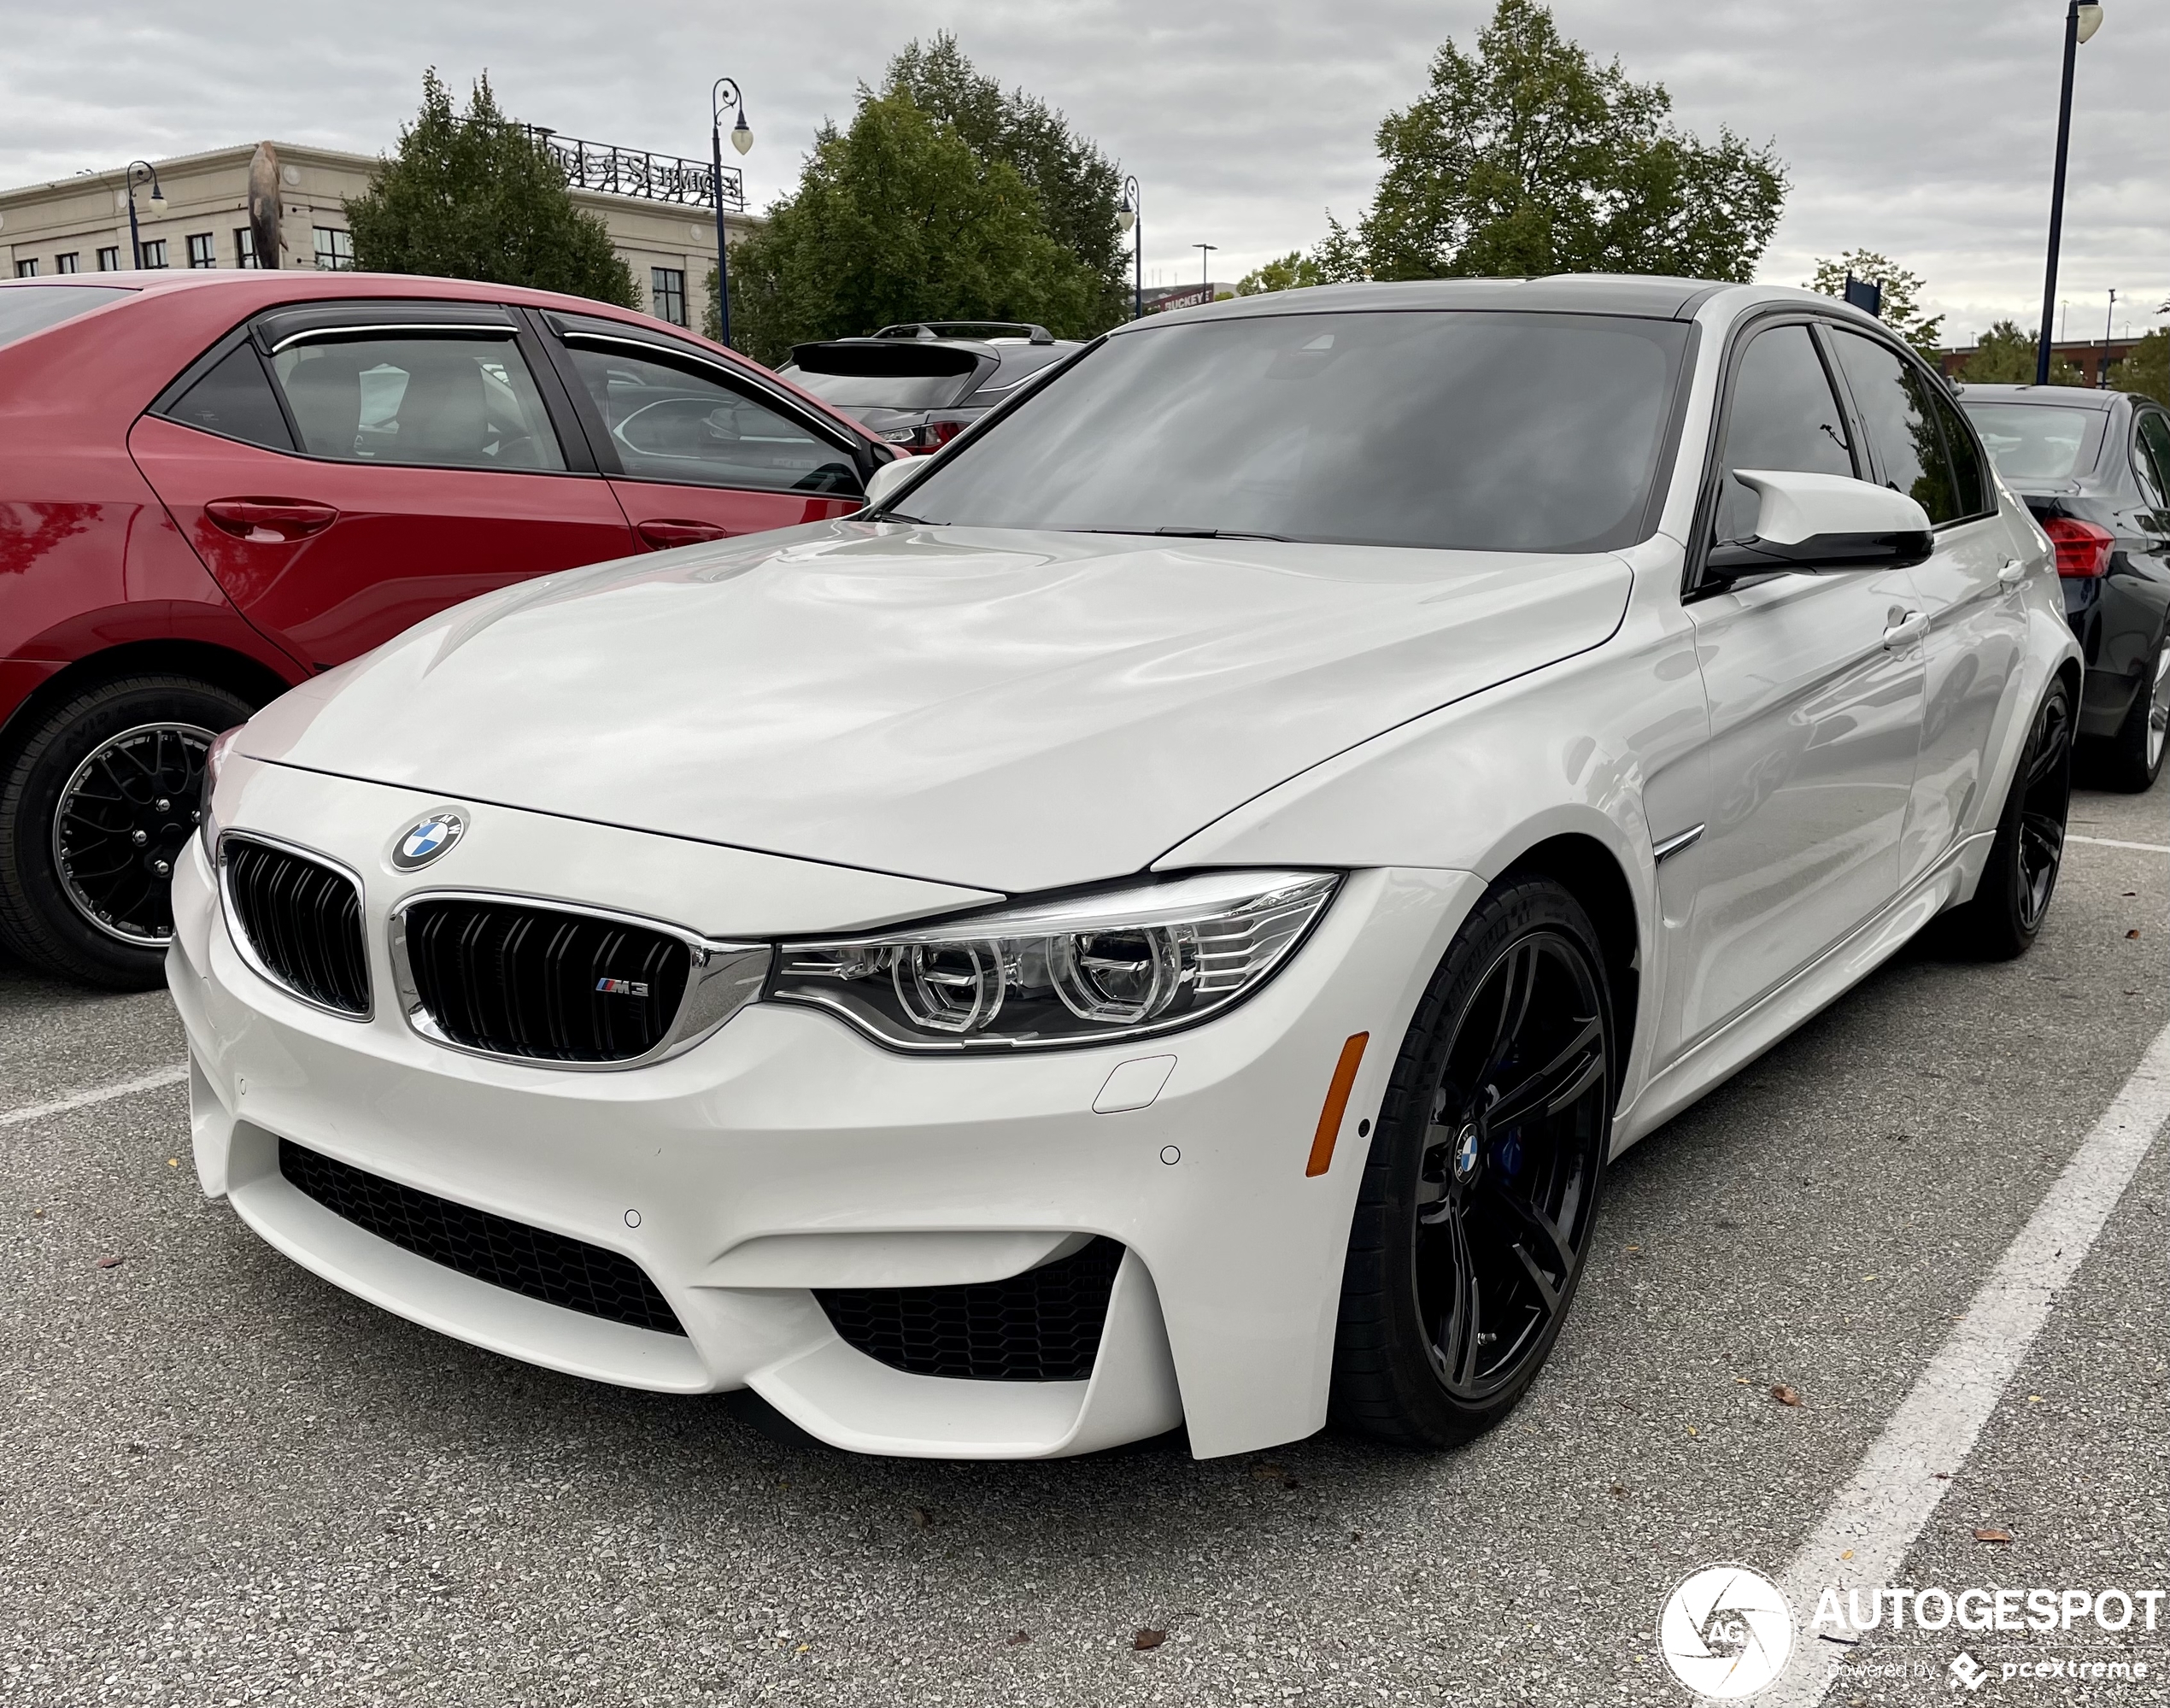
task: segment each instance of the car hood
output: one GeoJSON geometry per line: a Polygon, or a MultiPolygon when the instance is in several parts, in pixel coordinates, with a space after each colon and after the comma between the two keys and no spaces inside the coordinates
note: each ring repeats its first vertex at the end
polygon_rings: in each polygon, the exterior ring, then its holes
{"type": "Polygon", "coordinates": [[[238,745],[254,757],[432,792],[477,806],[495,802],[736,846],[1014,893],[1132,873],[1252,795],[1398,723],[1604,642],[1623,616],[1632,571],[1616,555],[1535,555],[925,527],[847,519],[551,575],[454,608],[260,712],[238,745]]]}

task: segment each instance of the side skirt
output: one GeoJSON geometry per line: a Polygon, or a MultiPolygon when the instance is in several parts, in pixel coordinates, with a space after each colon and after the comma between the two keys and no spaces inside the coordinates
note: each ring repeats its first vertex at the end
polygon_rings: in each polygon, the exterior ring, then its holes
{"type": "Polygon", "coordinates": [[[1616,1113],[1611,1153],[1615,1157],[1712,1089],[1818,1013],[1891,958],[1935,917],[1973,891],[1993,837],[1993,830],[1966,836],[1885,910],[1739,1014],[1692,1045],[1647,1079],[1627,1107],[1616,1113]]]}

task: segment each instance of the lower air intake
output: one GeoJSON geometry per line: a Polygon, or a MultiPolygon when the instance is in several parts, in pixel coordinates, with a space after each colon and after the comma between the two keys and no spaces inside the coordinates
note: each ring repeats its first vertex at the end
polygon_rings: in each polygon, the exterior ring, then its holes
{"type": "Polygon", "coordinates": [[[290,1183],[332,1212],[406,1251],[480,1280],[533,1299],[595,1317],[659,1332],[683,1335],[683,1329],[654,1284],[636,1264],[620,1253],[464,1206],[376,1176],[281,1138],[279,1147],[280,1171],[290,1183]]]}
{"type": "Polygon", "coordinates": [[[1098,1237],[1067,1258],[997,1282],[939,1287],[818,1290],[816,1296],[844,1341],[883,1365],[913,1374],[976,1380],[1023,1382],[1080,1381],[1091,1376],[1104,1329],[1113,1281],[1126,1248],[1111,1239],[1098,1237]]]}

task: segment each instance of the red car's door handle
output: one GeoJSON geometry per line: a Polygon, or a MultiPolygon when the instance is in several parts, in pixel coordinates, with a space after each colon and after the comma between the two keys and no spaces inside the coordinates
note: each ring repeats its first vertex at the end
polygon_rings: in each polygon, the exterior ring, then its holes
{"type": "Polygon", "coordinates": [[[290,543],[319,533],[336,521],[340,513],[331,506],[303,501],[284,499],[237,498],[212,501],[204,506],[207,516],[221,530],[249,542],[261,543],[290,543]]]}
{"type": "Polygon", "coordinates": [[[705,522],[669,519],[650,519],[636,524],[636,533],[649,549],[662,549],[728,537],[730,531],[721,525],[705,522]]]}

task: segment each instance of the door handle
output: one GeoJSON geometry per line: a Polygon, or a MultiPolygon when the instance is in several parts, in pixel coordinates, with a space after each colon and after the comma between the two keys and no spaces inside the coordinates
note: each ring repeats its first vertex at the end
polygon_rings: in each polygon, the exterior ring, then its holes
{"type": "Polygon", "coordinates": [[[1913,643],[1926,636],[1930,627],[1929,618],[1919,612],[1911,612],[1884,631],[1882,643],[1886,650],[1898,650],[1913,643]]]}
{"type": "Polygon", "coordinates": [[[730,530],[721,525],[707,522],[667,519],[650,519],[636,524],[636,531],[642,541],[650,549],[658,550],[729,537],[730,530]]]}
{"type": "Polygon", "coordinates": [[[2024,581],[2026,572],[2026,566],[2021,561],[2015,559],[2005,563],[1999,572],[1997,578],[2000,584],[2007,587],[2018,585],[2024,581]]]}
{"type": "Polygon", "coordinates": [[[337,520],[339,513],[333,506],[289,499],[233,499],[212,500],[204,506],[207,517],[221,530],[252,543],[290,543],[320,532],[337,520]]]}

